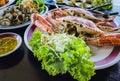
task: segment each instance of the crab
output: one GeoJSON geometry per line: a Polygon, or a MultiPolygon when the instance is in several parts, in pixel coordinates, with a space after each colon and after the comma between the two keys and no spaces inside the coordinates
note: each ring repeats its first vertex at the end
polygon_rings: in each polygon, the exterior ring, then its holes
{"type": "MultiPolygon", "coordinates": [[[[39,29],[41,30],[39,31],[50,33],[48,34],[64,33],[65,33],[69,34],[74,35],[81,38],[88,44],[90,44],[98,46],[109,46],[120,45],[120,33],[114,33],[115,29],[116,31],[117,29],[112,28],[109,30],[113,30],[109,32],[108,31],[106,32],[102,30],[98,27],[94,21],[90,20],[90,18],[79,17],[77,16],[72,15],[60,16],[64,14],[60,14],[54,16],[48,13],[46,15],[42,16],[36,13],[33,13],[31,16],[32,23],[39,29]]],[[[105,25],[109,27],[109,23],[108,25],[105,25]]],[[[65,13],[66,15],[66,12],[65,13]]]]}
{"type": "Polygon", "coordinates": [[[97,27],[92,21],[79,17],[71,16],[67,16],[59,18],[56,19],[56,20],[46,17],[48,18],[43,17],[36,13],[35,13],[30,17],[32,17],[32,21],[40,30],[44,32],[53,33],[53,34],[56,33],[63,33],[74,34],[74,35],[79,37],[80,36],[82,35],[80,34],[85,35],[87,36],[88,33],[90,37],[90,34],[92,37],[95,37],[103,35],[104,32],[102,31],[98,28],[97,27]]]}
{"type": "Polygon", "coordinates": [[[48,16],[54,19],[66,16],[76,16],[88,19],[93,21],[94,22],[98,22],[103,21],[103,19],[97,18],[90,12],[84,9],[80,8],[71,7],[69,8],[61,8],[49,11],[48,12],[46,15],[48,18],[48,16]]]}
{"type": "MultiPolygon", "coordinates": [[[[107,18],[98,18],[94,16],[91,12],[82,8],[71,7],[69,8],[61,8],[52,10],[47,12],[44,17],[46,17],[46,19],[52,19],[50,18],[54,19],[67,16],[73,16],[80,17],[93,21],[97,26],[97,27],[103,31],[108,32],[120,32],[120,31],[117,30],[120,29],[120,28],[115,28],[117,29],[113,28],[113,27],[110,23],[109,25],[109,20],[110,22],[113,21],[116,16],[109,16],[109,18],[105,19],[107,18]]],[[[98,13],[103,14],[101,12],[98,13]]]]}

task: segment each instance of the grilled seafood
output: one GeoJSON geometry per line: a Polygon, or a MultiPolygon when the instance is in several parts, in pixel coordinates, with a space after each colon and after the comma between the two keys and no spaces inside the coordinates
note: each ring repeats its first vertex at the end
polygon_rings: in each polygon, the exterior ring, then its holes
{"type": "Polygon", "coordinates": [[[95,22],[102,21],[102,19],[100,19],[96,18],[93,14],[86,10],[81,8],[76,8],[70,7],[72,8],[63,8],[52,11],[49,11],[46,15],[50,17],[56,19],[54,18],[59,18],[65,16],[75,16],[82,17],[88,19],[89,19],[95,22]]]}
{"type": "Polygon", "coordinates": [[[93,21],[83,18],[74,16],[68,16],[53,18],[50,17],[45,15],[44,17],[41,16],[36,13],[34,13],[33,15],[32,13],[31,19],[33,23],[34,24],[41,30],[45,32],[52,33],[52,34],[59,33],[66,33],[74,35],[78,37],[84,38],[82,39],[85,40],[87,44],[90,44],[100,46],[107,46],[120,45],[120,33],[114,33],[108,32],[110,33],[100,30],[93,21]]]}
{"type": "Polygon", "coordinates": [[[32,19],[32,22],[43,31],[47,31],[49,33],[65,33],[72,34],[79,37],[84,35],[85,36],[87,37],[87,35],[91,37],[96,37],[102,35],[103,35],[104,32],[102,31],[98,28],[96,26],[92,21],[79,17],[71,16],[67,16],[59,18],[56,19],[56,20],[48,18],[49,17],[45,18],[44,18],[36,13],[35,13],[31,15],[32,19]]]}
{"type": "Polygon", "coordinates": [[[111,46],[120,45],[120,33],[110,33],[112,34],[107,34],[98,38],[96,38],[92,40],[86,41],[87,44],[90,44],[100,46],[111,46]]]}
{"type": "MultiPolygon", "coordinates": [[[[69,7],[71,8],[62,8],[54,10],[49,11],[46,15],[48,17],[50,17],[54,19],[66,16],[76,16],[88,19],[94,22],[99,22],[106,21],[106,19],[102,18],[98,18],[94,16],[91,12],[81,8],[69,7]]],[[[109,19],[108,17],[107,21],[112,21],[114,18],[115,17],[109,19]]]]}
{"type": "Polygon", "coordinates": [[[105,32],[110,33],[114,32],[115,33],[120,33],[120,26],[116,27],[113,26],[115,25],[113,25],[109,22],[98,22],[96,25],[99,29],[105,32]]]}
{"type": "Polygon", "coordinates": [[[120,31],[117,30],[119,29],[115,29],[111,26],[110,25],[108,22],[109,21],[113,21],[115,17],[116,16],[112,16],[106,19],[102,18],[98,18],[96,17],[90,12],[84,9],[80,8],[71,7],[69,8],[62,8],[54,10],[49,11],[45,16],[48,17],[45,19],[52,19],[50,18],[54,19],[66,16],[75,16],[80,17],[91,20],[92,21],[96,24],[97,27],[103,31],[108,32],[120,32],[120,31]]]}
{"type": "Polygon", "coordinates": [[[72,33],[76,36],[80,37],[82,33],[82,37],[83,35],[87,36],[88,34],[88,38],[90,36],[91,37],[95,37],[103,35],[104,32],[97,28],[97,26],[91,21],[80,17],[70,16],[65,16],[67,17],[58,18],[57,20],[61,22],[62,23],[59,28],[59,25],[57,29],[60,31],[62,31],[59,29],[63,28],[62,32],[65,32],[69,34],[73,34],[72,33]]]}

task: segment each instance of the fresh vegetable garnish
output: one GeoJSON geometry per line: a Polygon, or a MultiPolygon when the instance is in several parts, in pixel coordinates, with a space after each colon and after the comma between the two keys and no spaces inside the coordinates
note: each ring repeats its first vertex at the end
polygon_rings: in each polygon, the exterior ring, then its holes
{"type": "Polygon", "coordinates": [[[27,5],[26,6],[32,9],[34,9],[40,12],[44,10],[45,6],[44,0],[19,0],[15,3],[18,5],[19,4],[27,5]]]}
{"type": "Polygon", "coordinates": [[[42,67],[42,69],[45,69],[49,74],[50,75],[54,76],[58,74],[64,74],[68,72],[73,78],[78,80],[79,81],[86,81],[90,80],[93,75],[95,74],[94,63],[88,59],[91,57],[90,50],[90,49],[81,38],[78,38],[74,36],[65,34],[56,34],[54,35],[44,34],[37,30],[33,33],[31,40],[30,38],[29,44],[32,48],[32,50],[34,54],[34,56],[38,58],[39,61],[41,61],[42,67]]]}

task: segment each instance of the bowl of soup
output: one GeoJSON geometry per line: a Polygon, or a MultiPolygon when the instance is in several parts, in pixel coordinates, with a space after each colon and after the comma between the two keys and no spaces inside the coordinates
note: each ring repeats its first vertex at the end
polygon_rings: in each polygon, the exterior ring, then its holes
{"type": "Polygon", "coordinates": [[[5,32],[7,33],[0,33],[0,57],[6,56],[13,53],[14,52],[20,47],[22,43],[22,39],[20,35],[15,33],[9,32],[5,32]]]}

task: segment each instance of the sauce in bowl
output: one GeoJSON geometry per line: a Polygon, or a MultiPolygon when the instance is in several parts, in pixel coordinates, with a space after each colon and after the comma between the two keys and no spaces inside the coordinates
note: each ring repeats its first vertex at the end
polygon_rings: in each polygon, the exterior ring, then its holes
{"type": "Polygon", "coordinates": [[[0,33],[0,58],[8,55],[14,53],[12,52],[16,52],[17,49],[21,46],[22,42],[22,37],[18,34],[10,32],[6,32],[4,33],[0,33]]]}
{"type": "Polygon", "coordinates": [[[0,38],[0,55],[3,54],[7,53],[8,52],[13,50],[17,45],[17,40],[15,38],[11,37],[3,37],[5,38],[0,38]]]}

